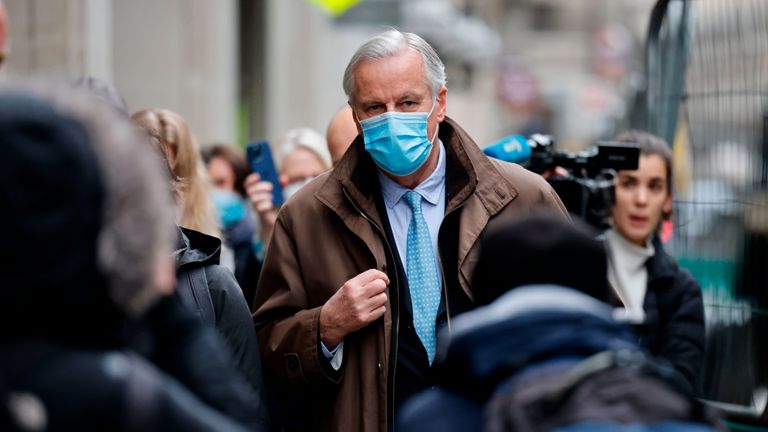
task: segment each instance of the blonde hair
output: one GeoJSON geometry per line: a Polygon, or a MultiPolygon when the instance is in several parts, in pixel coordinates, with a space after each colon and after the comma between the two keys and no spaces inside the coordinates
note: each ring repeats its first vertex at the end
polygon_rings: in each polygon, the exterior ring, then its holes
{"type": "Polygon", "coordinates": [[[187,123],[178,113],[165,109],[145,109],[133,114],[132,120],[147,131],[151,138],[157,141],[161,148],[171,171],[175,177],[173,180],[181,212],[178,222],[179,225],[210,235],[219,237],[220,233],[217,218],[209,195],[210,185],[200,153],[200,149],[196,139],[189,129],[187,123]]]}

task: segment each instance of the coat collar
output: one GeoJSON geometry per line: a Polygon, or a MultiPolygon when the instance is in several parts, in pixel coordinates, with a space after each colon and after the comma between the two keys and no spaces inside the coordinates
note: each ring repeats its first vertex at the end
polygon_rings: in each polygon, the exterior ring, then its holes
{"type": "Polygon", "coordinates": [[[677,265],[674,259],[666,253],[660,239],[657,234],[652,241],[656,253],[647,261],[646,267],[648,271],[648,286],[653,287],[657,285],[655,281],[666,279],[674,278],[677,272],[677,265]]]}

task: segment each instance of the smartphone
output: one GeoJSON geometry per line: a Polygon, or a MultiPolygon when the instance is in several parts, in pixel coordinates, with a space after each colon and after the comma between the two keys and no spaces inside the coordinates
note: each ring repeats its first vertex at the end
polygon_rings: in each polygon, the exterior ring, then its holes
{"type": "Polygon", "coordinates": [[[267,181],[273,184],[273,205],[277,207],[283,204],[284,200],[282,189],[279,180],[279,174],[275,165],[269,145],[266,140],[262,140],[250,143],[246,147],[246,152],[250,167],[251,172],[258,173],[262,181],[267,181]]]}

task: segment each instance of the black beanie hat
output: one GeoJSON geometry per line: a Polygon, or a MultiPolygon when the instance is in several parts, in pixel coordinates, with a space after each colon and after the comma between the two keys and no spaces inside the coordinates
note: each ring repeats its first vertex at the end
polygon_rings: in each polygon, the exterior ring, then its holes
{"type": "Polygon", "coordinates": [[[81,123],[61,113],[44,100],[21,91],[0,91],[0,226],[3,230],[3,246],[0,250],[0,278],[3,284],[2,323],[12,321],[18,326],[37,322],[42,314],[49,323],[60,313],[76,314],[93,299],[93,293],[107,291],[97,287],[101,280],[97,267],[97,241],[102,219],[103,191],[96,156],[86,129],[81,123]]]}
{"type": "Polygon", "coordinates": [[[521,286],[535,284],[554,284],[576,289],[604,302],[609,299],[609,288],[607,282],[607,267],[606,254],[603,243],[596,239],[594,230],[579,220],[570,223],[561,216],[550,212],[537,211],[520,218],[508,221],[490,230],[480,244],[480,256],[471,280],[476,304],[481,305],[489,304],[509,290],[521,286]]]}

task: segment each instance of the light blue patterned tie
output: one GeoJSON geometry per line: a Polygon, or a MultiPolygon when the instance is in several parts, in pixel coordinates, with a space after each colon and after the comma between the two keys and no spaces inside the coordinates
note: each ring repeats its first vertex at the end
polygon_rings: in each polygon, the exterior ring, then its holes
{"type": "Polygon", "coordinates": [[[412,306],[414,328],[426,350],[430,364],[434,361],[436,341],[436,318],[441,297],[441,293],[435,256],[427,223],[422,212],[422,196],[413,191],[408,191],[404,196],[412,211],[412,218],[408,228],[407,239],[407,274],[412,306]]]}

